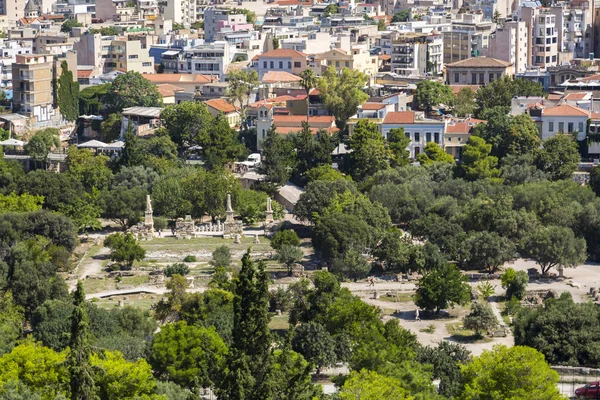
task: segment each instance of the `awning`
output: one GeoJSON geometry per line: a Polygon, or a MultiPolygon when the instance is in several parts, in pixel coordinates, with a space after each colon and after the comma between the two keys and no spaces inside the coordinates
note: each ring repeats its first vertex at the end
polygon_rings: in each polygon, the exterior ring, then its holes
{"type": "Polygon", "coordinates": [[[102,148],[106,147],[106,143],[96,140],[91,140],[78,145],[77,146],[77,147],[82,148],[102,148]]]}
{"type": "Polygon", "coordinates": [[[180,51],[168,50],[170,51],[166,51],[162,53],[162,55],[171,56],[177,55],[181,52],[180,51]]]}
{"type": "Polygon", "coordinates": [[[26,144],[25,142],[15,139],[11,138],[4,141],[0,142],[0,146],[22,146],[26,144]]]}

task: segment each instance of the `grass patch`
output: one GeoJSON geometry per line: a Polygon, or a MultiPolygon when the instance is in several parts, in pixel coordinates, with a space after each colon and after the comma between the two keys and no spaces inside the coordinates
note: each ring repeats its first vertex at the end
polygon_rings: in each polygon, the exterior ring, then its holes
{"type": "Polygon", "coordinates": [[[272,330],[288,330],[289,326],[289,322],[288,321],[289,317],[289,313],[283,313],[280,315],[273,315],[269,324],[269,328],[272,330]]]}
{"type": "Polygon", "coordinates": [[[111,290],[115,288],[115,283],[114,279],[84,279],[83,283],[86,294],[91,294],[111,290]]]}
{"type": "Polygon", "coordinates": [[[264,237],[260,237],[260,244],[254,244],[254,237],[247,237],[241,238],[241,244],[234,244],[232,239],[227,239],[212,237],[202,237],[191,239],[178,239],[171,237],[156,238],[151,241],[144,241],[140,243],[142,247],[148,251],[165,251],[182,252],[186,255],[195,250],[200,250],[213,251],[218,247],[224,245],[229,246],[232,251],[245,251],[249,246],[254,251],[272,251],[270,244],[270,239],[264,237]]]}
{"type": "Polygon", "coordinates": [[[380,296],[379,300],[383,301],[394,302],[412,302],[413,300],[413,294],[409,293],[402,292],[398,292],[393,295],[388,294],[380,296]]]}
{"type": "Polygon", "coordinates": [[[464,343],[486,343],[494,340],[485,336],[477,336],[474,331],[463,328],[462,324],[458,323],[451,323],[446,325],[446,327],[450,335],[450,339],[457,342],[464,343]]]}
{"type": "Polygon", "coordinates": [[[126,306],[130,306],[144,310],[150,310],[153,304],[160,300],[160,296],[145,294],[140,295],[135,295],[115,296],[111,299],[99,299],[94,303],[99,307],[105,309],[110,309],[118,306],[119,300],[122,300],[126,306]],[[125,296],[127,299],[123,300],[125,296]],[[156,297],[153,300],[152,297],[156,297]]]}
{"type": "Polygon", "coordinates": [[[81,265],[84,265],[90,263],[95,256],[99,253],[103,246],[101,245],[91,245],[83,255],[80,261],[79,261],[81,265]]]}

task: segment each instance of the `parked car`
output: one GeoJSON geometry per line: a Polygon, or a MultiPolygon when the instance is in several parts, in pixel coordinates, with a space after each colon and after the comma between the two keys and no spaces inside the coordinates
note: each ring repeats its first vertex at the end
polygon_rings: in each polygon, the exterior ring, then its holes
{"type": "Polygon", "coordinates": [[[600,382],[592,382],[581,388],[576,389],[575,394],[577,399],[600,399],[600,382]]]}

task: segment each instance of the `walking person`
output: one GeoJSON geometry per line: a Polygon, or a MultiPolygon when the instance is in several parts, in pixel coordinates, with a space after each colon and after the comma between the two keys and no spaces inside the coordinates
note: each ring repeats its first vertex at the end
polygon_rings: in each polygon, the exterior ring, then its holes
{"type": "Polygon", "coordinates": [[[421,320],[419,314],[419,310],[418,307],[415,311],[415,321],[419,321],[421,320]]]}

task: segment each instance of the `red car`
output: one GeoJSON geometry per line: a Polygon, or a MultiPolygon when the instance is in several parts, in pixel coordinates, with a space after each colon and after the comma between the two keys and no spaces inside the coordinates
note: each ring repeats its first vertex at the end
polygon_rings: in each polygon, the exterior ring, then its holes
{"type": "Polygon", "coordinates": [[[575,394],[577,399],[600,399],[600,382],[592,382],[581,388],[576,389],[575,394]]]}

